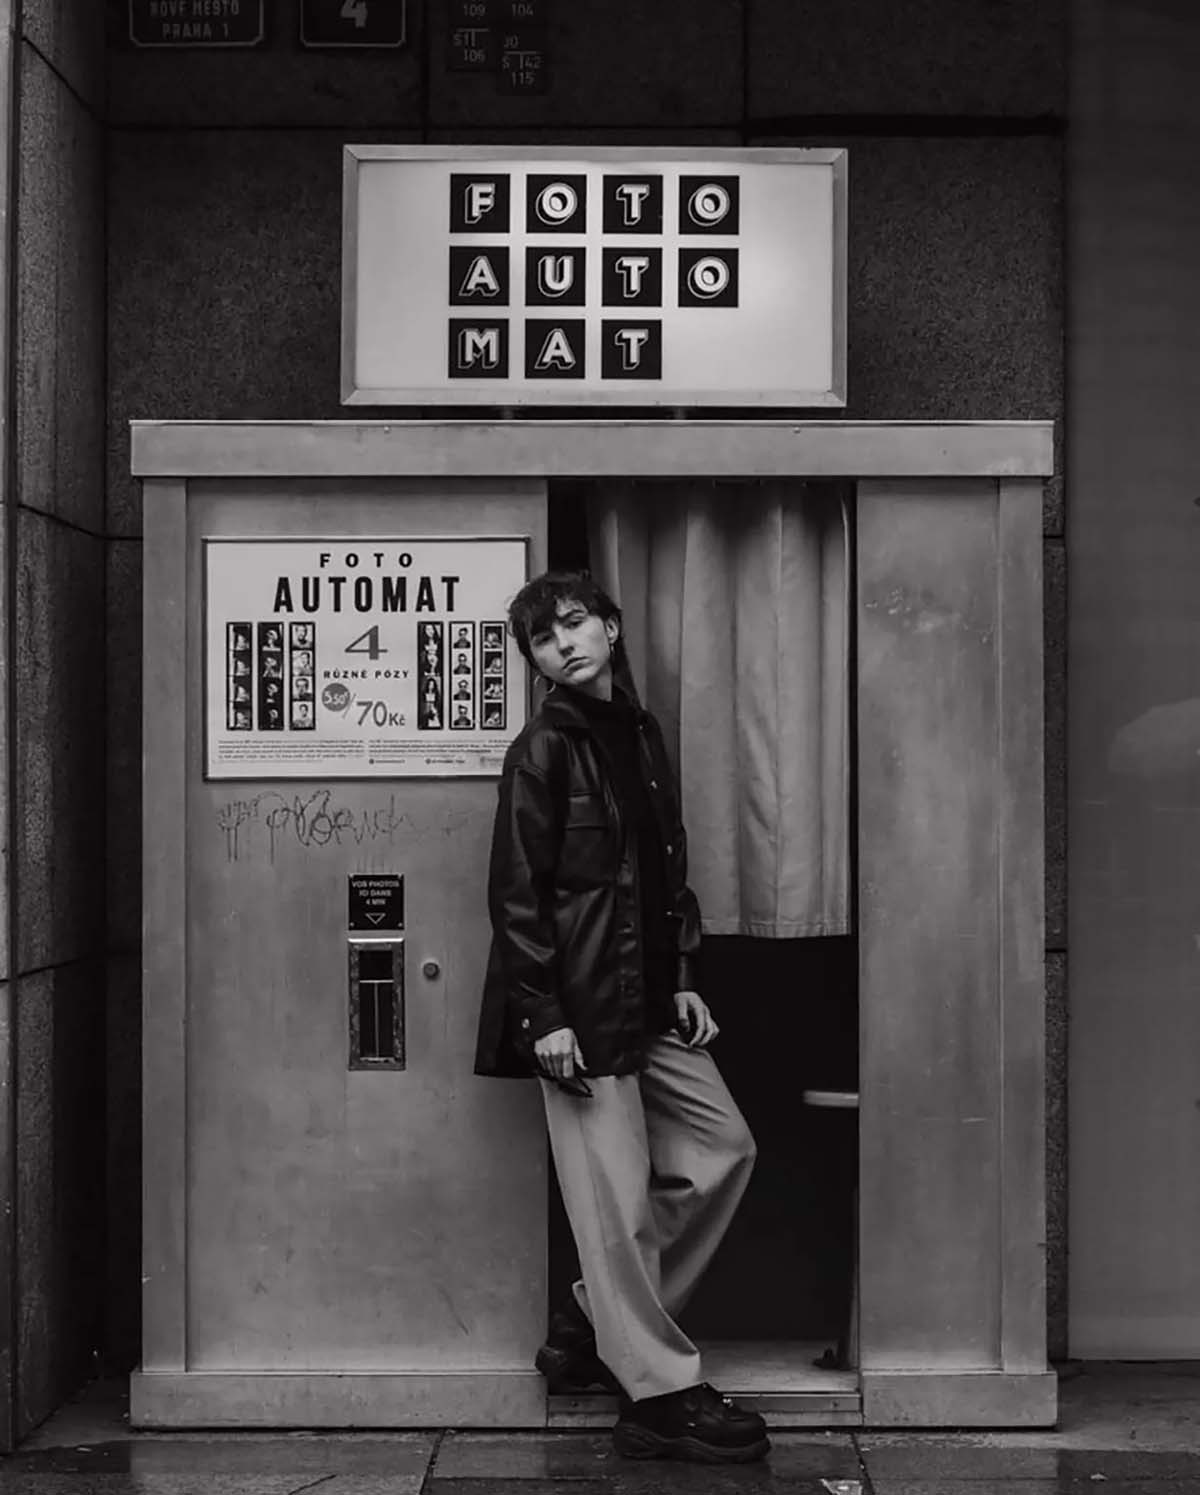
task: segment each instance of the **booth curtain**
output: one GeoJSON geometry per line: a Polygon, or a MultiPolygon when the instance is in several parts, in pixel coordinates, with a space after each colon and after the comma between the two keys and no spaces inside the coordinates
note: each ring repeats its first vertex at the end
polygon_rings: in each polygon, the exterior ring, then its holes
{"type": "Polygon", "coordinates": [[[633,679],[645,704],[659,719],[678,769],[689,848],[689,881],[698,895],[706,932],[780,938],[843,934],[849,930],[849,760],[848,540],[846,503],[836,489],[793,482],[696,483],[634,481],[597,485],[587,500],[591,572],[622,608],[633,679]]]}

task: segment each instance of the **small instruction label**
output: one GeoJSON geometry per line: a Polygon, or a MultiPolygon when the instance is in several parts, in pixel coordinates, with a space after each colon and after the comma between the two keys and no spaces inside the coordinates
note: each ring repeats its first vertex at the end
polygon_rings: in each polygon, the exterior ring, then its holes
{"type": "Polygon", "coordinates": [[[351,931],[396,930],[404,928],[404,875],[391,873],[373,873],[369,874],[350,874],[349,879],[349,905],[348,926],[351,931]]]}

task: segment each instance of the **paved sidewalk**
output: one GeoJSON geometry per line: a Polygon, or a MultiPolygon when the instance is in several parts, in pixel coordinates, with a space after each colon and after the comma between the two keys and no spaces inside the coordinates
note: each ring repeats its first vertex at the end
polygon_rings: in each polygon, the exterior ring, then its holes
{"type": "Polygon", "coordinates": [[[293,1495],[310,1490],[325,1495],[650,1495],[684,1489],[711,1495],[1200,1495],[1200,1365],[1142,1366],[1092,1366],[1062,1382],[1060,1428],[1036,1433],[775,1432],[771,1457],[763,1464],[729,1468],[630,1462],[615,1456],[606,1433],[487,1433],[483,1432],[143,1434],[128,1429],[122,1386],[99,1383],[63,1409],[0,1466],[0,1491],[37,1495],[293,1495]]]}

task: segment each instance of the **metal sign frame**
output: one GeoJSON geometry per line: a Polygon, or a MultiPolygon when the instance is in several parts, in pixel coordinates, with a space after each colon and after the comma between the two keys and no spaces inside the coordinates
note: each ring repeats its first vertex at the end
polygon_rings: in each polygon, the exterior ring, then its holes
{"type": "MultiPolygon", "coordinates": [[[[658,148],[529,147],[348,145],[344,148],[341,345],[342,403],[346,405],[387,405],[512,408],[517,406],[652,410],[681,408],[791,410],[843,407],[847,399],[847,151],[841,147],[784,149],[658,148]],[[582,388],[572,379],[550,388],[509,387],[498,378],[490,388],[466,385],[458,390],[450,382],[428,386],[389,387],[361,384],[356,376],[359,287],[359,175],[362,164],[376,161],[446,162],[452,166],[468,162],[521,166],[566,161],[617,167],[634,163],[684,167],[691,163],[717,164],[731,172],[745,165],[800,165],[829,167],[832,190],[832,354],[829,386],[817,388],[754,388],[719,390],[669,386],[664,383],[633,392],[624,381],[618,389],[582,388]]],[[[591,308],[573,307],[573,315],[583,317],[591,308]]]]}

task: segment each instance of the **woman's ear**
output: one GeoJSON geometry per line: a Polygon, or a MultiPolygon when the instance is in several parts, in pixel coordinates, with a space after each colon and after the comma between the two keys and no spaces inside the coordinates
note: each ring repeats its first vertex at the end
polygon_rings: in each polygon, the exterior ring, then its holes
{"type": "Polygon", "coordinates": [[[610,645],[614,645],[620,634],[620,623],[618,618],[614,617],[609,617],[604,620],[604,626],[610,645]]]}

